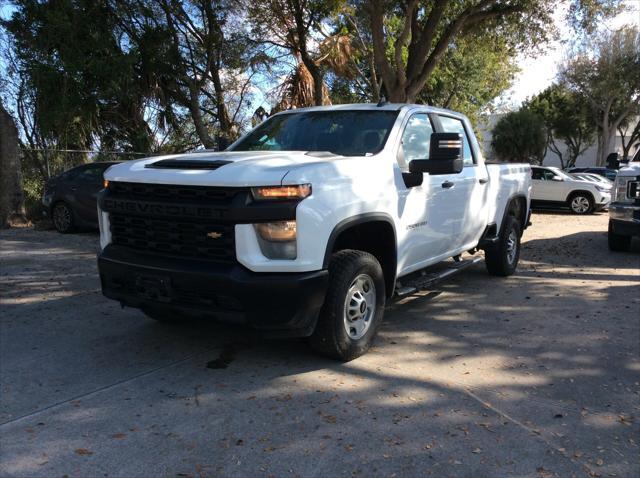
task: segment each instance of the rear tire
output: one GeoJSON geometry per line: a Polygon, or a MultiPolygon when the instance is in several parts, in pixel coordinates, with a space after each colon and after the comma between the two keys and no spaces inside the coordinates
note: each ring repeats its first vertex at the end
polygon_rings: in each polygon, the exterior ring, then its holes
{"type": "Polygon", "coordinates": [[[613,224],[610,219],[608,227],[608,243],[610,251],[619,252],[626,252],[630,250],[631,242],[631,236],[625,236],[615,233],[613,229],[613,224]]]}
{"type": "Polygon", "coordinates": [[[572,212],[573,213],[579,215],[589,214],[593,212],[595,207],[595,202],[593,198],[590,194],[578,192],[571,195],[568,200],[568,205],[572,212]]]}
{"type": "Polygon", "coordinates": [[[55,204],[52,209],[51,218],[54,226],[57,231],[63,234],[69,233],[75,231],[75,224],[73,211],[65,202],[61,201],[55,204]]]}
{"type": "Polygon", "coordinates": [[[368,351],[383,319],[385,300],[385,283],[382,268],[374,256],[366,252],[355,250],[343,250],[333,254],[329,267],[329,284],[325,300],[315,329],[310,339],[310,344],[317,352],[334,359],[345,362],[355,359],[368,351]]]}
{"type": "Polygon", "coordinates": [[[514,216],[508,215],[505,220],[505,223],[497,243],[485,248],[485,262],[488,272],[493,275],[500,276],[510,276],[515,272],[519,260],[521,241],[520,243],[521,234],[520,223],[514,216]]]}

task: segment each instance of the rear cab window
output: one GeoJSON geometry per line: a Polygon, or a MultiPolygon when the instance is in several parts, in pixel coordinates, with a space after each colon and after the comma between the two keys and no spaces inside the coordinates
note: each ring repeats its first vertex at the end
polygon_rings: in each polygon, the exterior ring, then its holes
{"type": "Polygon", "coordinates": [[[444,132],[451,133],[461,133],[463,140],[463,158],[464,166],[473,166],[475,163],[474,158],[469,139],[469,135],[461,119],[439,114],[438,117],[444,132]]]}

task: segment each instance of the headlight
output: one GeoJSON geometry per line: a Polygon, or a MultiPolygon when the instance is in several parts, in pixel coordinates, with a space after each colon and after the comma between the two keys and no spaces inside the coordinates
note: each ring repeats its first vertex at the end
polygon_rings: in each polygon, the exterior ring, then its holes
{"type": "Polygon", "coordinates": [[[297,235],[297,226],[296,221],[279,221],[277,222],[254,224],[257,235],[260,248],[264,256],[270,259],[295,259],[297,256],[297,247],[296,243],[297,235]]]}
{"type": "Polygon", "coordinates": [[[311,194],[311,184],[301,184],[303,185],[282,186],[255,187],[251,189],[254,199],[259,201],[268,200],[304,199],[311,194]]]}
{"type": "Polygon", "coordinates": [[[627,198],[627,191],[628,181],[627,183],[628,178],[619,176],[616,179],[613,190],[613,195],[612,200],[615,202],[632,202],[632,198],[627,198]]]}
{"type": "Polygon", "coordinates": [[[596,186],[596,189],[600,192],[606,193],[610,193],[611,192],[611,188],[599,186],[596,186]]]}

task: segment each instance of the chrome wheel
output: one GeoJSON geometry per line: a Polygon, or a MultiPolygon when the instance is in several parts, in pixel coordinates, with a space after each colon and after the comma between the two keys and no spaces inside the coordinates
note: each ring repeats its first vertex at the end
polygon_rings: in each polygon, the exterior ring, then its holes
{"type": "Polygon", "coordinates": [[[54,208],[52,218],[55,228],[60,232],[66,232],[70,228],[72,221],[71,211],[69,209],[65,204],[57,204],[54,208]]]}
{"type": "Polygon", "coordinates": [[[372,278],[366,274],[361,274],[356,277],[351,284],[348,291],[344,306],[344,327],[349,337],[355,340],[362,338],[370,328],[375,311],[376,305],[376,289],[372,278]]]}
{"type": "Polygon", "coordinates": [[[579,214],[583,214],[587,212],[590,208],[590,203],[589,199],[583,196],[577,196],[572,199],[571,203],[571,207],[572,211],[579,214]]]}
{"type": "Polygon", "coordinates": [[[513,264],[517,255],[518,241],[517,232],[512,229],[509,234],[506,244],[506,254],[507,260],[509,264],[513,264]]]}

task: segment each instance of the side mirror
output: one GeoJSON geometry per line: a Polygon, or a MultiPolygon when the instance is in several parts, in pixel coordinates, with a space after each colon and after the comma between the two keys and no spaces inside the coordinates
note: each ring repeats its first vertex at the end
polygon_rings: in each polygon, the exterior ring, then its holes
{"type": "Polygon", "coordinates": [[[552,181],[563,182],[564,180],[563,178],[558,176],[554,176],[552,179],[552,181]]]}
{"type": "Polygon", "coordinates": [[[430,146],[429,159],[414,160],[409,163],[409,170],[413,173],[428,173],[432,175],[455,174],[460,173],[463,168],[463,143],[461,134],[457,133],[432,133],[430,141],[430,146]]]}

